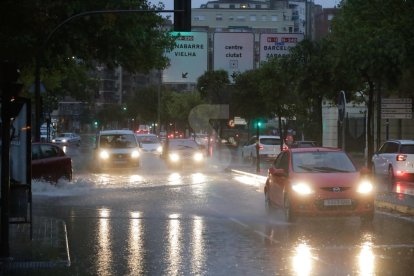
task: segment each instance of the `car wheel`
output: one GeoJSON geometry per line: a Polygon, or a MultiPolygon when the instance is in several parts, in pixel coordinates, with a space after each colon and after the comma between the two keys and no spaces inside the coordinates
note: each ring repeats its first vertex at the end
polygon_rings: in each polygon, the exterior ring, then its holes
{"type": "Polygon", "coordinates": [[[388,171],[387,179],[389,187],[392,187],[395,181],[395,176],[393,171],[393,167],[391,166],[389,166],[388,171]]]}
{"type": "Polygon", "coordinates": [[[295,222],[296,220],[296,215],[293,211],[291,207],[290,199],[288,194],[286,194],[284,198],[284,206],[285,218],[287,222],[295,222]]]}
{"type": "Polygon", "coordinates": [[[63,178],[70,182],[71,180],[72,182],[72,176],[73,178],[72,171],[73,170],[69,170],[65,172],[63,176],[63,178]]]}

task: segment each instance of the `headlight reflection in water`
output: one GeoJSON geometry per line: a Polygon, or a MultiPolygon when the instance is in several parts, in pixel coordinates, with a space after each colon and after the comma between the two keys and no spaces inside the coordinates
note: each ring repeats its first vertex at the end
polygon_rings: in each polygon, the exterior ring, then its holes
{"type": "Polygon", "coordinates": [[[305,243],[301,243],[296,246],[293,258],[292,259],[292,263],[294,274],[300,276],[311,275],[312,269],[312,256],[311,249],[309,245],[305,243]]]}
{"type": "Polygon", "coordinates": [[[111,253],[110,220],[109,221],[110,214],[110,210],[105,208],[98,210],[98,215],[99,219],[98,224],[98,229],[97,254],[97,265],[98,275],[112,275],[111,269],[112,257],[111,253]]]}

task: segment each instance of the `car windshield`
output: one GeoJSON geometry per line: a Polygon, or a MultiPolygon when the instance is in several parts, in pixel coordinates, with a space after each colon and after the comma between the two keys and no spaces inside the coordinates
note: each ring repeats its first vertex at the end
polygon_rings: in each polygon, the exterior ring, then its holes
{"type": "Polygon", "coordinates": [[[301,173],[306,172],[317,173],[324,172],[322,173],[337,172],[355,172],[356,169],[352,162],[347,155],[343,152],[296,152],[292,154],[292,159],[293,171],[301,173]]]}
{"type": "Polygon", "coordinates": [[[260,143],[264,145],[280,145],[280,139],[274,138],[260,138],[260,143]]]}
{"type": "Polygon", "coordinates": [[[155,136],[137,136],[138,141],[143,144],[155,144],[159,143],[159,139],[155,136]]]}
{"type": "Polygon", "coordinates": [[[110,135],[102,135],[100,138],[100,147],[105,148],[132,148],[137,147],[137,143],[134,134],[112,134],[110,135]]]}
{"type": "Polygon", "coordinates": [[[169,149],[172,150],[179,150],[194,149],[198,149],[199,147],[199,145],[193,140],[169,140],[169,149]]]}
{"type": "Polygon", "coordinates": [[[414,154],[414,144],[412,145],[401,145],[400,153],[407,154],[414,154]]]}

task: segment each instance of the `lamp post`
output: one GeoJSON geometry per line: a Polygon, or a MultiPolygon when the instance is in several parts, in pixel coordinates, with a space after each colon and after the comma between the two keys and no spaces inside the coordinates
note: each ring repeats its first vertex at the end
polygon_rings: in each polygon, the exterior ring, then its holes
{"type": "Polygon", "coordinates": [[[260,152],[259,154],[260,148],[260,139],[259,141],[260,130],[261,122],[258,120],[257,119],[256,126],[256,172],[259,173],[260,171],[260,152]]]}

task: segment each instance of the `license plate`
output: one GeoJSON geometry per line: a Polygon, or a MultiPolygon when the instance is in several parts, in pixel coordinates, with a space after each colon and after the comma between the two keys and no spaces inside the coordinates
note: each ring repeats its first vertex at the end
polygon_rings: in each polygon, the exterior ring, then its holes
{"type": "Polygon", "coordinates": [[[324,206],[341,206],[352,205],[352,200],[350,199],[326,199],[328,200],[324,200],[324,206]]]}

